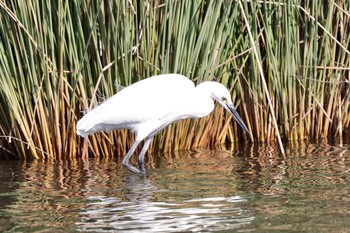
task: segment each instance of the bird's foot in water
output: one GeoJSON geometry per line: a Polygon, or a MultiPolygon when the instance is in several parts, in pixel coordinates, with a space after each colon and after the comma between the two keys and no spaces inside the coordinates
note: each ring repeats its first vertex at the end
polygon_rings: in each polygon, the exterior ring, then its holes
{"type": "Polygon", "coordinates": [[[139,161],[138,164],[140,169],[141,175],[142,173],[144,177],[146,175],[146,171],[144,162],[143,161],[139,161]]]}
{"type": "Polygon", "coordinates": [[[146,176],[146,172],[144,164],[142,165],[144,166],[140,166],[140,168],[141,170],[138,169],[129,163],[123,163],[124,166],[130,171],[138,175],[143,177],[146,176]]]}

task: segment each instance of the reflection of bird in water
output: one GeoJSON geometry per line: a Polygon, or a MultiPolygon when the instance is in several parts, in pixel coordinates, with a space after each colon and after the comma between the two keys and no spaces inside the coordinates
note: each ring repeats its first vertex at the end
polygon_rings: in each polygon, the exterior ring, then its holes
{"type": "MultiPolygon", "coordinates": [[[[230,195],[231,190],[227,184],[232,184],[232,179],[228,178],[224,178],[225,188],[220,191],[213,191],[213,186],[201,185],[202,191],[199,187],[194,193],[192,188],[198,187],[198,179],[195,179],[191,173],[184,173],[180,176],[174,174],[162,175],[157,176],[156,180],[147,179],[137,176],[123,176],[118,179],[118,184],[121,180],[124,185],[112,190],[108,189],[108,194],[104,194],[104,189],[96,195],[96,189],[84,194],[88,198],[83,202],[87,205],[79,210],[80,219],[74,223],[80,231],[85,232],[91,231],[96,232],[166,232],[173,231],[180,232],[203,231],[229,231],[240,227],[244,224],[250,224],[254,217],[251,212],[246,207],[248,200],[244,197],[230,195]],[[183,182],[188,183],[184,186],[183,182]]],[[[200,182],[212,181],[208,175],[205,179],[200,179],[200,182]]]]}
{"type": "Polygon", "coordinates": [[[230,93],[225,86],[217,82],[207,81],[200,84],[196,87],[191,80],[184,76],[176,74],[164,74],[145,79],[123,89],[119,92],[85,115],[77,124],[77,134],[85,137],[96,132],[120,129],[129,129],[136,134],[135,142],[124,158],[123,163],[126,168],[137,174],[145,174],[144,157],[154,135],[170,124],[179,120],[189,118],[197,118],[205,116],[211,113],[214,108],[214,100],[218,101],[226,110],[230,112],[238,123],[246,132],[251,137],[249,131],[235,109],[232,102],[230,93]],[[129,160],[139,144],[142,140],[146,140],[138,158],[139,165],[139,169],[130,164],[129,160]]]}

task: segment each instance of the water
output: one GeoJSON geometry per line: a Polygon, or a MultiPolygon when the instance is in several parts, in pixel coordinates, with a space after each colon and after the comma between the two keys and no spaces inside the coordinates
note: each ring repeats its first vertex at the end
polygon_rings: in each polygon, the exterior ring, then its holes
{"type": "Polygon", "coordinates": [[[350,145],[332,146],[326,144],[308,145],[302,143],[287,150],[287,157],[283,158],[275,146],[258,146],[244,145],[232,150],[225,149],[188,151],[155,156],[148,161],[148,178],[141,178],[128,172],[117,162],[112,160],[38,161],[27,162],[13,161],[0,161],[0,232],[192,232],[224,231],[229,232],[350,232],[350,145]]]}

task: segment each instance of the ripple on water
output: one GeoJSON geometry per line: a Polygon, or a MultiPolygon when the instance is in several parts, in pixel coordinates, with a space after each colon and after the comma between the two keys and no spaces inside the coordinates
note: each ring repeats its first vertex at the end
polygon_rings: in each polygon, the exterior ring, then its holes
{"type": "Polygon", "coordinates": [[[347,232],[350,227],[350,162],[349,145],[338,146],[302,144],[288,149],[286,159],[279,155],[279,149],[270,145],[264,146],[235,148],[234,150],[194,151],[150,157],[147,165],[149,174],[147,178],[141,178],[126,171],[119,162],[111,160],[35,161],[30,162],[10,161],[0,162],[0,232],[141,232],[179,232],[232,231],[279,232],[283,231],[300,232],[347,232]]]}
{"type": "Polygon", "coordinates": [[[246,202],[245,198],[237,196],[231,197],[221,197],[199,198],[185,201],[181,203],[156,202],[148,200],[140,200],[136,203],[124,202],[120,199],[98,196],[88,198],[91,202],[85,210],[81,213],[83,217],[82,221],[77,224],[82,231],[103,231],[108,231],[108,228],[116,230],[139,231],[141,228],[143,232],[150,232],[183,231],[223,230],[228,229],[234,229],[239,227],[243,224],[248,224],[255,219],[240,207],[233,203],[246,202]]]}

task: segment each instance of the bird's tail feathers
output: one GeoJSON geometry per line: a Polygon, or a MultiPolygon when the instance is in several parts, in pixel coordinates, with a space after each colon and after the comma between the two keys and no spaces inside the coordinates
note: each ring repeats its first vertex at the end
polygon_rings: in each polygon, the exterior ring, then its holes
{"type": "Polygon", "coordinates": [[[92,123],[96,120],[93,113],[92,115],[92,112],[89,112],[81,119],[77,122],[77,127],[76,125],[77,131],[76,130],[77,134],[78,135],[82,137],[86,137],[100,130],[96,130],[96,123],[92,123]]]}

